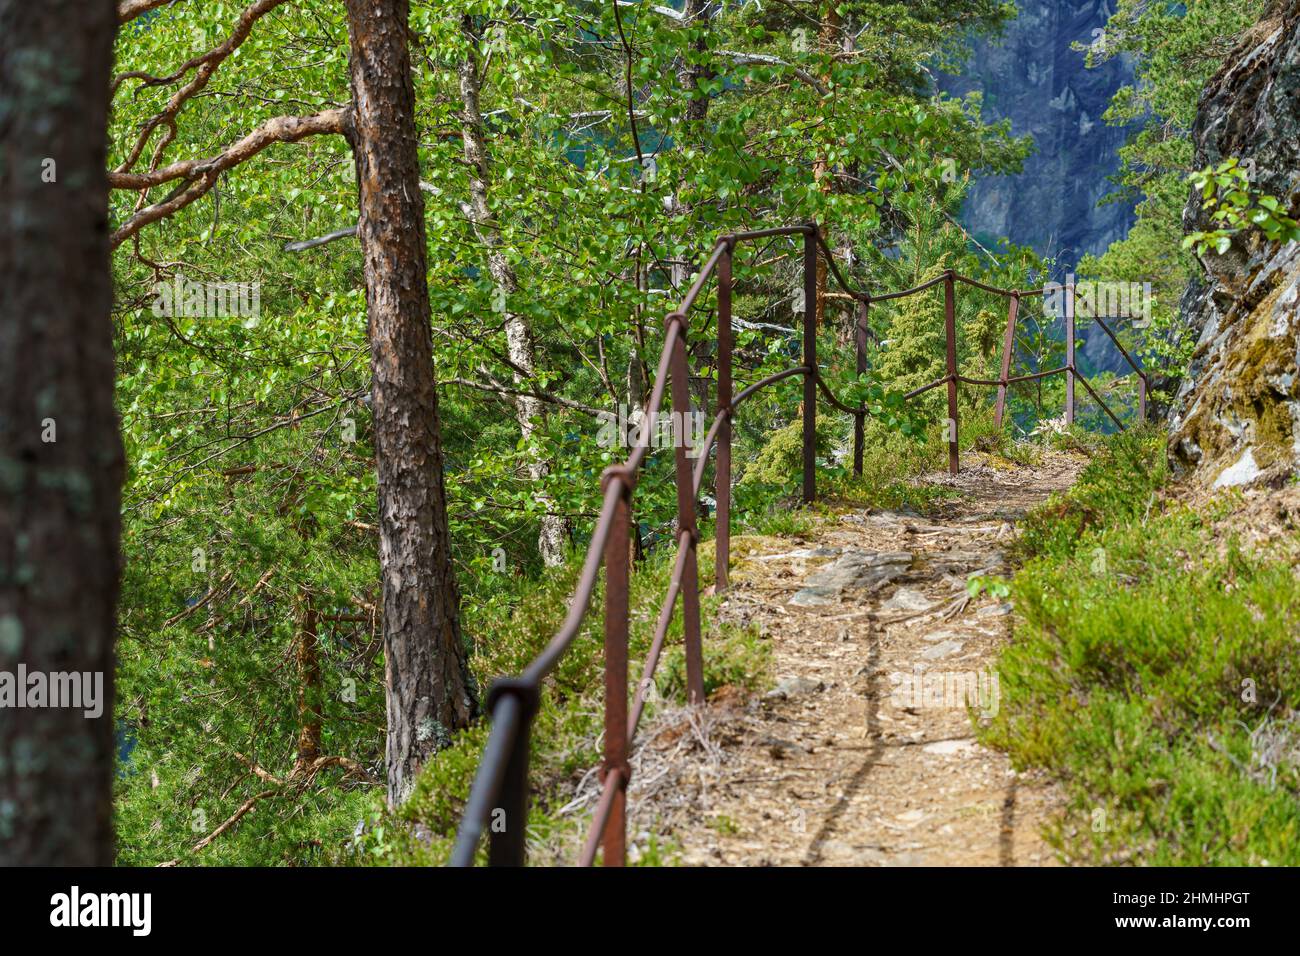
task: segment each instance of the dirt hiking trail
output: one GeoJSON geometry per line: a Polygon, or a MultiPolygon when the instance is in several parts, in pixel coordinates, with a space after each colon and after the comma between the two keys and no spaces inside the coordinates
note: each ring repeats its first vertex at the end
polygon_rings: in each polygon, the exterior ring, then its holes
{"type": "Polygon", "coordinates": [[[747,537],[735,541],[731,586],[718,613],[724,621],[757,626],[771,645],[777,687],[758,697],[720,691],[706,708],[663,713],[635,755],[629,801],[634,859],[652,831],[667,838],[679,862],[690,865],[1056,865],[1039,831],[1061,804],[1060,794],[1043,777],[1013,773],[1006,756],[976,744],[967,702],[984,714],[998,706],[993,666],[997,651],[1010,637],[1010,604],[986,593],[970,599],[966,587],[969,576],[1006,573],[1004,553],[1024,512],[1074,481],[1082,459],[1063,453],[1045,453],[1038,465],[1020,466],[970,453],[959,476],[928,475],[918,481],[953,488],[962,494],[928,516],[876,511],[842,513],[820,523],[816,532],[799,538],[747,537]]]}

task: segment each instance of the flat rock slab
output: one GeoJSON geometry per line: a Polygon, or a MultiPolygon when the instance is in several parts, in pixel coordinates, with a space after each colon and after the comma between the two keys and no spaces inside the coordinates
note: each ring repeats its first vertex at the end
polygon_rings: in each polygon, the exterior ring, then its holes
{"type": "Polygon", "coordinates": [[[838,556],[841,552],[840,548],[828,547],[818,547],[814,548],[804,549],[779,554],[758,556],[754,560],[766,562],[790,559],[801,559],[830,558],[838,556]]]}
{"type": "Polygon", "coordinates": [[[939,741],[926,745],[922,749],[927,753],[945,756],[964,756],[968,754],[973,754],[978,750],[974,741],[966,739],[951,739],[939,741]]]}
{"type": "Polygon", "coordinates": [[[918,519],[919,515],[914,512],[903,512],[884,511],[860,516],[861,522],[871,525],[880,526],[891,526],[907,522],[912,522],[918,519]]]}
{"type": "Polygon", "coordinates": [[[954,640],[944,640],[927,648],[921,652],[920,657],[926,660],[936,660],[960,652],[964,646],[962,642],[954,640]]]}
{"type": "Polygon", "coordinates": [[[921,592],[904,587],[899,587],[892,596],[881,604],[881,610],[895,612],[921,612],[929,610],[937,606],[940,602],[931,599],[921,592]]]}
{"type": "Polygon", "coordinates": [[[869,592],[881,587],[905,573],[913,562],[913,553],[904,551],[886,552],[870,552],[851,549],[841,554],[836,560],[808,577],[803,588],[794,595],[788,603],[794,606],[813,607],[837,603],[846,589],[865,589],[869,592]]]}
{"type": "Polygon", "coordinates": [[[788,604],[799,607],[812,607],[825,606],[839,603],[844,588],[825,586],[813,586],[801,589],[789,600],[788,604]]]}
{"type": "Polygon", "coordinates": [[[781,680],[773,690],[767,692],[766,696],[772,698],[786,698],[816,693],[824,690],[825,686],[822,681],[799,676],[791,676],[781,680]]]}
{"type": "Polygon", "coordinates": [[[983,571],[999,568],[1006,563],[1001,551],[974,551],[952,550],[935,554],[931,559],[931,567],[938,573],[964,573],[971,569],[983,571]]]}

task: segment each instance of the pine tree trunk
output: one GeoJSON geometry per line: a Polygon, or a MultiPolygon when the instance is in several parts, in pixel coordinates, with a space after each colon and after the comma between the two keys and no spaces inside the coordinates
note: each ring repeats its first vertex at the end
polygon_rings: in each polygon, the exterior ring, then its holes
{"type": "Polygon", "coordinates": [[[110,865],[114,857],[112,832],[114,625],[120,565],[120,498],[124,464],[114,399],[106,153],[109,82],[117,14],[112,0],[0,0],[0,290],[0,672],[85,674],[99,715],[80,706],[14,708],[12,700],[0,712],[0,865],[110,865]]]}
{"type": "Polygon", "coordinates": [[[299,597],[299,622],[295,648],[298,683],[298,712],[299,734],[295,774],[309,771],[310,767],[321,755],[322,725],[322,679],[319,648],[319,616],[311,593],[304,588],[299,597]]]}
{"type": "Polygon", "coordinates": [[[459,597],[451,561],[426,270],[426,235],[419,175],[413,86],[408,52],[408,0],[348,0],[353,118],[349,134],[355,154],[360,194],[359,235],[364,256],[372,372],[372,403],[377,452],[383,611],[388,697],[387,774],[390,806],[405,800],[421,765],[474,717],[478,707],[459,622],[459,597]]]}

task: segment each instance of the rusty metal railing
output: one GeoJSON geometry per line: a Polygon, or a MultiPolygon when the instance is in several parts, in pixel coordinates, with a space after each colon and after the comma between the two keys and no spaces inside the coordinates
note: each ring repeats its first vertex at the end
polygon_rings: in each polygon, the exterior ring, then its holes
{"type": "MultiPolygon", "coordinates": [[[[648,453],[645,429],[627,461],[607,468],[601,478],[603,502],[564,623],[543,651],[519,676],[495,681],[485,702],[493,724],[463,816],[449,865],[472,866],[484,830],[489,831],[489,865],[522,865],[525,859],[531,725],[539,704],[542,681],[550,674],[579,632],[596,589],[601,566],[605,568],[604,609],[605,686],[604,745],[600,793],[578,863],[590,866],[602,848],[604,866],[624,865],[626,853],[626,792],[631,774],[629,754],[679,597],[682,603],[687,699],[693,706],[705,701],[697,549],[699,539],[696,506],[711,449],[715,446],[715,587],[721,592],[728,584],[731,495],[731,424],[738,407],[757,391],[798,374],[803,377],[802,500],[811,504],[816,494],[815,437],[818,389],[832,407],[854,416],[854,471],[862,475],[866,407],[844,404],[824,381],[817,360],[818,254],[825,258],[829,274],[855,302],[855,355],[858,374],[866,371],[869,305],[913,295],[943,284],[945,301],[945,376],[906,394],[909,399],[942,385],[947,385],[949,471],[959,471],[957,384],[997,387],[996,424],[1001,428],[1008,385],[1063,374],[1067,375],[1066,420],[1075,420],[1074,381],[1078,379],[1117,425],[1123,425],[1074,365],[1074,284],[1066,285],[1066,365],[1045,371],[1009,377],[1019,299],[1045,294],[1045,289],[1021,291],[990,286],[950,270],[914,288],[875,296],[852,289],[841,274],[816,223],[729,234],[720,238],[678,308],[665,318],[665,337],[645,413],[657,416],[669,381],[674,421],[684,421],[690,405],[687,339],[689,313],[711,278],[717,277],[717,392],[715,416],[692,465],[684,436],[674,442],[677,504],[676,557],[636,693],[628,704],[628,661],[631,504],[640,468],[648,453]],[[739,243],[797,235],[803,236],[804,319],[801,364],[772,374],[732,395],[732,263],[739,243]],[[955,286],[958,282],[1004,297],[1009,302],[999,379],[985,380],[961,375],[957,365],[955,286]]],[[[1139,418],[1145,418],[1146,377],[1109,329],[1097,319],[1139,377],[1139,418]]]]}

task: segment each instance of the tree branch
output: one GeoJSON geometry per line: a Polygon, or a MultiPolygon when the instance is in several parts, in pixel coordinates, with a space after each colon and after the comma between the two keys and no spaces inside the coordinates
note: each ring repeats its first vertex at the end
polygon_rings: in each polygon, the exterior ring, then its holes
{"type": "MultiPolygon", "coordinates": [[[[651,5],[648,9],[660,15],[678,22],[685,22],[685,15],[680,11],[669,7],[657,5],[651,5]]],[[[627,7],[639,9],[644,9],[643,5],[638,2],[631,2],[631,0],[616,0],[615,7],[627,7]]]]}
{"type": "Polygon", "coordinates": [[[486,392],[513,397],[527,397],[585,413],[594,416],[600,416],[603,412],[590,406],[546,392],[514,389],[498,383],[489,384],[461,378],[445,378],[440,380],[439,385],[459,385],[486,392]]]}
{"type": "Polygon", "coordinates": [[[178,0],[120,0],[117,6],[117,16],[119,24],[124,24],[152,10],[178,2],[178,0]]]}
{"type": "Polygon", "coordinates": [[[312,239],[290,242],[283,247],[284,252],[299,252],[330,243],[339,239],[353,237],[357,235],[358,226],[355,224],[349,227],[312,239]]]}
{"type": "Polygon", "coordinates": [[[828,89],[822,82],[802,68],[796,67],[784,60],[772,55],[735,51],[717,50],[716,55],[729,58],[739,65],[771,65],[791,69],[795,76],[824,96],[828,93],[828,89]]]}
{"type": "Polygon", "coordinates": [[[279,790],[273,789],[256,794],[239,807],[234,814],[221,824],[211,833],[191,848],[190,853],[197,853],[209,845],[236,823],[253,808],[257,802],[275,795],[279,790]]]}
{"type": "Polygon", "coordinates": [[[163,630],[190,616],[209,603],[222,591],[233,576],[234,571],[227,573],[216,586],[215,586],[201,599],[181,612],[163,622],[162,626],[163,630]]]}
{"type": "Polygon", "coordinates": [[[121,84],[128,79],[140,79],[143,86],[158,86],[175,82],[191,70],[198,68],[211,61],[213,69],[247,38],[254,22],[271,9],[287,0],[259,0],[242,12],[230,37],[220,45],[187,61],[172,73],[163,77],[156,76],[146,71],[131,71],[115,76],[110,87],[110,98],[116,95],[121,84]]]}
{"type": "Polygon", "coordinates": [[[272,144],[294,142],[313,135],[344,134],[348,120],[348,108],[337,108],[306,117],[286,116],[273,118],[216,156],[206,159],[180,161],[147,173],[109,172],[110,189],[142,190],[180,179],[183,184],[161,201],[136,212],[114,231],[111,242],[114,248],[145,226],[168,216],[193,202],[209,191],[221,173],[248,160],[272,144]]]}
{"type": "MultiPolygon", "coordinates": [[[[190,69],[198,67],[192,80],[174,93],[162,111],[147,121],[138,136],[135,145],[116,172],[127,172],[137,163],[154,131],[160,126],[167,126],[169,133],[154,151],[153,162],[157,163],[162,152],[175,136],[175,119],[185,102],[205,87],[212,75],[223,61],[247,38],[255,22],[268,12],[287,0],[257,0],[242,11],[234,29],[226,41],[208,52],[190,60],[170,78],[155,78],[145,74],[136,74],[137,78],[160,84],[178,78],[190,69]]],[[[119,84],[131,74],[127,74],[114,79],[110,94],[115,94],[119,84]]]]}

